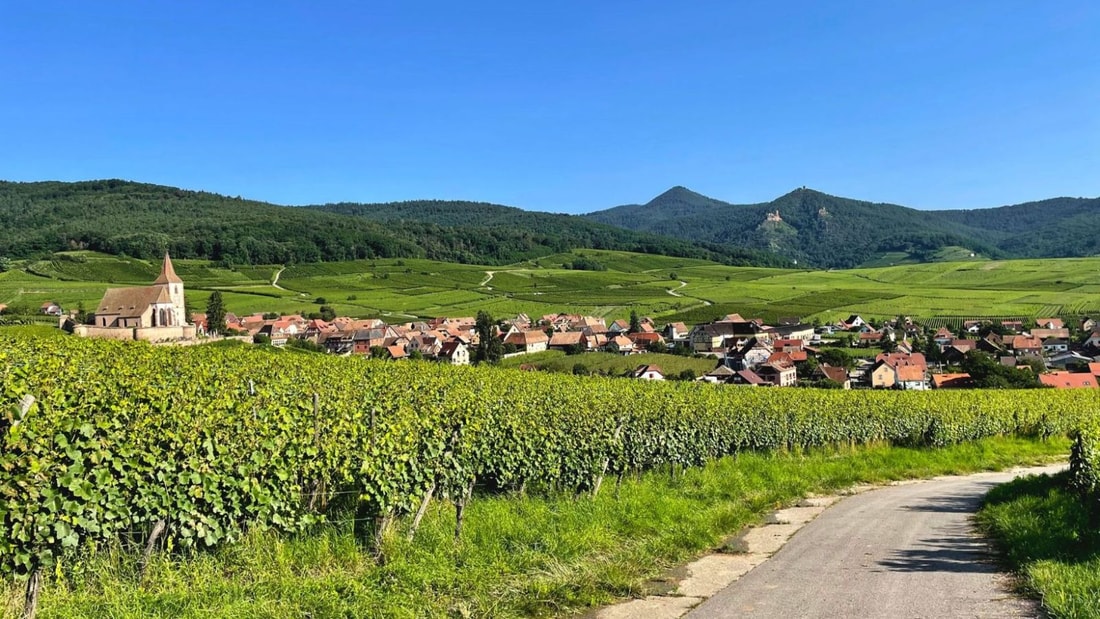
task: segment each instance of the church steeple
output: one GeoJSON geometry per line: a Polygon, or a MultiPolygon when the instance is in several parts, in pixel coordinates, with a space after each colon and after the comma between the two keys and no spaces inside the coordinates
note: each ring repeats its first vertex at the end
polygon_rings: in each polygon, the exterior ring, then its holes
{"type": "Polygon", "coordinates": [[[154,285],[179,284],[183,283],[181,279],[175,273],[169,254],[166,252],[163,263],[161,272],[158,278],[154,281],[154,285]]]}

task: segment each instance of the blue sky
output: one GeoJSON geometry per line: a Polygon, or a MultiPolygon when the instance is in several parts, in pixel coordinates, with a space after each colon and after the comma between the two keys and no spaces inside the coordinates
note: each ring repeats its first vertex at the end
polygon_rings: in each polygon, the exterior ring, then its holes
{"type": "Polygon", "coordinates": [[[556,212],[583,212],[645,200],[676,184],[731,202],[764,202],[803,185],[838,195],[923,208],[978,208],[1057,196],[1100,196],[1100,4],[1091,0],[1044,2],[983,1],[709,2],[172,2],[164,1],[6,3],[0,10],[0,180],[124,178],[291,204],[431,198],[482,200],[556,212]]]}

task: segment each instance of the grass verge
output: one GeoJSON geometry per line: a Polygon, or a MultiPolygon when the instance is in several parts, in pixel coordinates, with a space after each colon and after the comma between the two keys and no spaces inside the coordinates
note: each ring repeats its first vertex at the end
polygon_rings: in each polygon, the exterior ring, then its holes
{"type": "Polygon", "coordinates": [[[988,494],[977,517],[979,523],[1003,550],[1007,561],[1022,577],[1024,590],[1038,599],[1052,616],[1062,618],[1100,618],[1100,531],[1091,526],[1086,507],[1068,487],[1068,474],[1052,476],[1030,476],[999,486],[988,494]]]}
{"type": "MultiPolygon", "coordinates": [[[[758,520],[764,513],[812,492],[823,493],[856,484],[986,470],[1047,461],[1068,453],[1068,441],[998,438],[939,449],[911,449],[874,446],[815,450],[803,453],[741,454],[681,474],[653,473],[607,486],[599,497],[477,496],[468,508],[462,543],[453,544],[453,507],[443,502],[432,506],[414,542],[407,542],[400,528],[384,541],[386,561],[380,566],[358,545],[351,522],[331,522],[293,539],[256,531],[242,542],[214,553],[155,557],[141,582],[137,576],[135,551],[107,547],[50,575],[43,588],[41,618],[98,617],[503,617],[559,615],[641,593],[644,579],[717,545],[722,538],[758,520]]],[[[0,607],[9,616],[18,610],[20,585],[11,583],[0,607]]]]}

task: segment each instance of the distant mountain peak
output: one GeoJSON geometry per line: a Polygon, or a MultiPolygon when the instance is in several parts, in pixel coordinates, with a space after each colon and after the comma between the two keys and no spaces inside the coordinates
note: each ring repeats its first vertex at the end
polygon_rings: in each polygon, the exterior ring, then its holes
{"type": "Polygon", "coordinates": [[[649,204],[672,201],[682,201],[687,200],[692,201],[701,199],[706,200],[713,200],[713,199],[691,190],[685,186],[676,185],[652,199],[649,204]]]}

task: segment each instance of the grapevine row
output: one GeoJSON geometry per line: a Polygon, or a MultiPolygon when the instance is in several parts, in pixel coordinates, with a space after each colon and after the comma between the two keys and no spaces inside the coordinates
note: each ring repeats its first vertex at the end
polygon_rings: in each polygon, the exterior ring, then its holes
{"type": "Polygon", "coordinates": [[[78,339],[0,339],[0,574],[33,574],[84,548],[165,523],[176,545],[203,549],[234,542],[251,526],[293,532],[327,516],[335,497],[356,497],[358,516],[382,524],[413,513],[432,496],[464,503],[474,483],[488,492],[595,492],[602,479],[668,466],[689,467],[741,451],[880,442],[908,445],[945,445],[995,435],[1062,435],[1099,410],[1100,395],[1093,391],[856,392],[832,390],[723,388],[705,384],[659,383],[417,363],[397,363],[205,346],[182,349],[78,339]]]}

